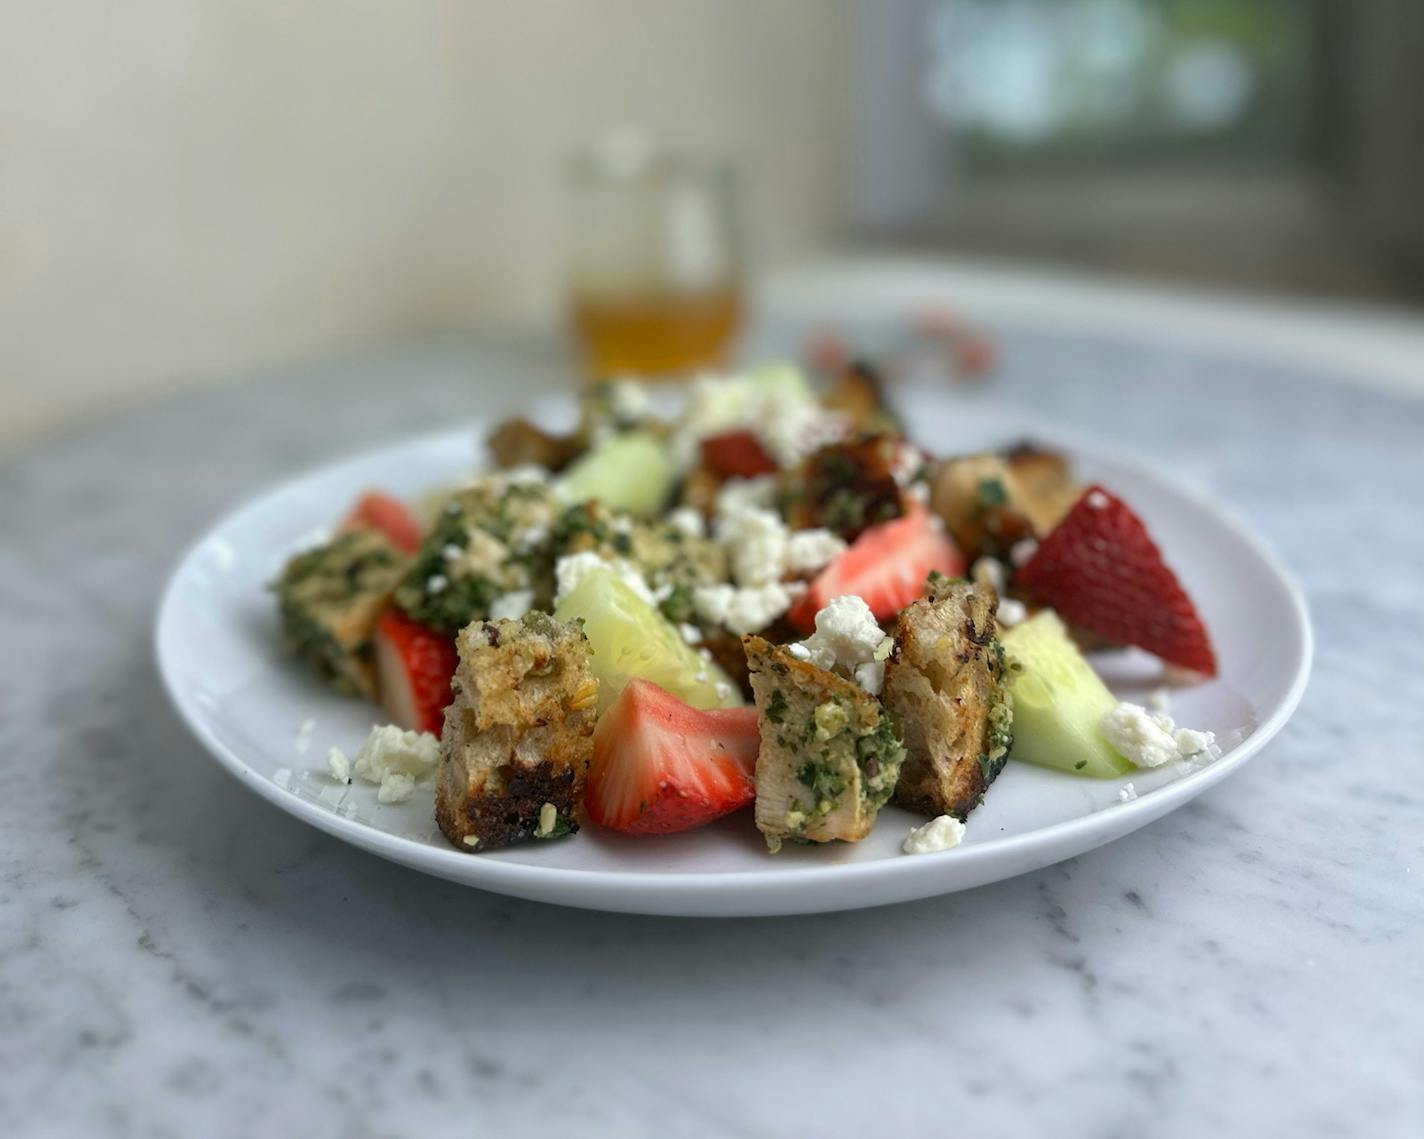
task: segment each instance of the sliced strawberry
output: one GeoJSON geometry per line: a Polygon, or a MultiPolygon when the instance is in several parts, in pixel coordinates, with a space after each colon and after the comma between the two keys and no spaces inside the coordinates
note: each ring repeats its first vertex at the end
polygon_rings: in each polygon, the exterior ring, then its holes
{"type": "Polygon", "coordinates": [[[748,478],[775,472],[778,468],[777,463],[766,451],[755,433],[750,430],[737,430],[704,438],[700,444],[701,457],[706,466],[724,477],[741,477],[748,478]]]}
{"type": "Polygon", "coordinates": [[[815,628],[815,615],[835,596],[854,595],[862,597],[876,618],[883,621],[897,614],[906,605],[923,595],[931,571],[957,578],[965,573],[965,561],[938,521],[921,506],[915,505],[906,515],[863,531],[837,559],[819,573],[789,613],[789,619],[796,628],[809,633],[815,628]]]}
{"type": "Polygon", "coordinates": [[[381,531],[401,550],[414,553],[420,546],[423,535],[422,528],[406,505],[398,499],[381,491],[373,490],[363,494],[339,526],[341,530],[364,526],[381,531]]]}
{"type": "Polygon", "coordinates": [[[1034,555],[1019,569],[1015,582],[1070,622],[1119,644],[1135,645],[1159,656],[1162,660],[1208,676],[1216,675],[1217,663],[1204,624],[1174,573],[1166,564],[1142,521],[1126,504],[1097,485],[1089,488],[1056,527],[1040,542],[1034,555]]]}
{"type": "Polygon", "coordinates": [[[587,777],[585,803],[591,820],[610,829],[635,835],[668,834],[692,829],[752,803],[755,797],[753,777],[760,744],[755,707],[706,710],[695,709],[652,682],[637,677],[627,683],[619,697],[600,717],[594,735],[592,760],[587,777]]]}
{"type": "Polygon", "coordinates": [[[456,649],[449,638],[391,608],[378,619],[374,635],[376,675],[380,702],[392,722],[406,729],[442,733],[444,708],[451,702],[451,682],[457,663],[456,649]]]}

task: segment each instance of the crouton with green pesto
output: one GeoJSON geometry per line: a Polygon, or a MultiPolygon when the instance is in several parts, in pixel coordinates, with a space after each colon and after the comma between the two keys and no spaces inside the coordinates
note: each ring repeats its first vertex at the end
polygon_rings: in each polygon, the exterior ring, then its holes
{"type": "Polygon", "coordinates": [[[775,645],[755,635],[743,638],[762,737],[756,771],[756,823],[773,852],[785,841],[824,842],[835,840],[858,841],[869,833],[880,809],[892,795],[905,753],[881,704],[855,683],[792,655],[786,646],[775,645]]]}
{"type": "Polygon", "coordinates": [[[561,623],[545,613],[532,612],[518,620],[479,621],[467,626],[457,637],[458,662],[441,737],[441,764],[437,782],[436,819],[442,832],[456,848],[470,853],[489,850],[528,839],[549,839],[577,830],[597,713],[598,684],[590,669],[590,646],[579,622],[561,623]]]}
{"type": "Polygon", "coordinates": [[[908,605],[897,618],[892,652],[886,664],[882,698],[907,752],[895,792],[896,804],[931,818],[947,813],[964,821],[1004,766],[1011,741],[1012,705],[1006,679],[1004,653],[996,637],[997,598],[990,587],[934,576],[927,597],[908,605]]]}
{"type": "Polygon", "coordinates": [[[319,674],[340,690],[375,698],[372,637],[377,618],[390,605],[393,592],[412,560],[378,530],[362,527],[342,532],[326,544],[297,555],[287,563],[274,587],[277,594],[283,639],[288,650],[311,664],[319,674]]]}

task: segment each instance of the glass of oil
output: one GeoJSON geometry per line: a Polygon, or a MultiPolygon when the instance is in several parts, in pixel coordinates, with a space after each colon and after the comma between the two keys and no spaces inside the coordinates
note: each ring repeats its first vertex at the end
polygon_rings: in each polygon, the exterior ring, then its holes
{"type": "Polygon", "coordinates": [[[619,132],[577,155],[569,169],[569,312],[583,372],[588,380],[630,375],[645,379],[674,379],[726,363],[742,319],[744,268],[736,177],[727,164],[664,149],[637,132],[619,132]]]}

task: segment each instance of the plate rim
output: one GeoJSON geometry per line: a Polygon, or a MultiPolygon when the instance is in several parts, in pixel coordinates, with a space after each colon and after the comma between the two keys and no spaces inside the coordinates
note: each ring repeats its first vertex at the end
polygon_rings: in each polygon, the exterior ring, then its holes
{"type": "MultiPolygon", "coordinates": [[[[169,700],[190,732],[230,775],[284,812],[328,834],[381,857],[465,885],[507,894],[596,909],[667,913],[666,899],[691,901],[735,890],[738,903],[722,913],[808,913],[798,906],[757,907],[759,892],[825,884],[830,878],[856,888],[886,876],[900,887],[886,902],[953,892],[965,887],[934,882],[945,864],[941,857],[883,858],[865,862],[773,867],[752,871],[673,871],[650,875],[639,871],[540,866],[473,856],[374,828],[295,795],[252,766],[213,732],[192,696],[181,687],[170,644],[185,581],[210,541],[250,513],[260,513],[269,500],[312,478],[374,461],[384,454],[447,444],[457,436],[468,438],[478,418],[459,427],[422,432],[324,460],[264,486],[207,524],[180,554],[166,578],[153,624],[152,641],[155,665],[169,700]],[[602,895],[580,902],[580,892],[602,895]]],[[[1119,465],[1209,514],[1252,552],[1282,589],[1300,648],[1285,694],[1248,737],[1215,762],[1171,782],[1138,799],[1012,835],[988,839],[948,851],[965,872],[990,861],[1022,862],[1023,868],[983,878],[984,883],[1013,876],[1110,842],[1175,810],[1237,771],[1279,733],[1298,707],[1308,685],[1314,661],[1315,641],[1305,590],[1271,547],[1231,509],[1198,487],[1098,440],[1064,431],[1038,431],[1036,437],[1079,454],[1119,465]]],[[[885,903],[850,901],[817,909],[853,909],[885,903]]]]}

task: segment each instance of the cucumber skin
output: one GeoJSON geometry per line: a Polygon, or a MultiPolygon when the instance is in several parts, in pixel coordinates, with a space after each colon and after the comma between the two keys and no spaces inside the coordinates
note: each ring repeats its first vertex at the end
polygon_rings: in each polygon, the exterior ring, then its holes
{"type": "Polygon", "coordinates": [[[1044,611],[1000,637],[1006,653],[1017,661],[1022,670],[1011,673],[1014,702],[1013,740],[1009,758],[1082,776],[1107,779],[1116,778],[1135,770],[1134,765],[1115,751],[1102,734],[1099,722],[1118,702],[1073,644],[1055,613],[1044,611]]]}

